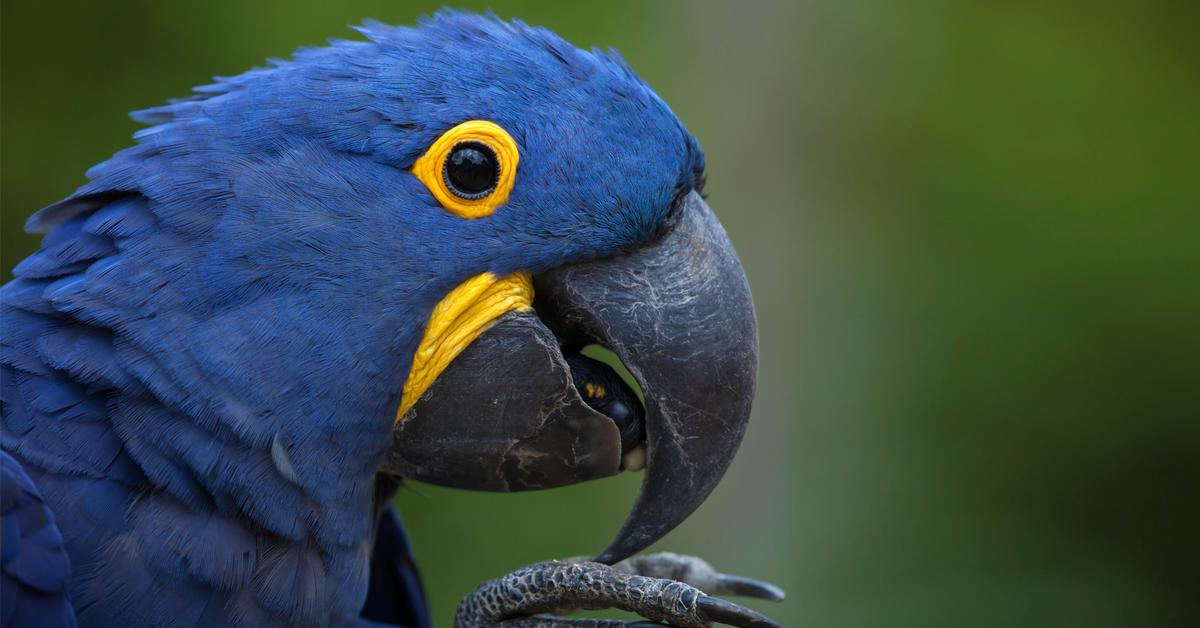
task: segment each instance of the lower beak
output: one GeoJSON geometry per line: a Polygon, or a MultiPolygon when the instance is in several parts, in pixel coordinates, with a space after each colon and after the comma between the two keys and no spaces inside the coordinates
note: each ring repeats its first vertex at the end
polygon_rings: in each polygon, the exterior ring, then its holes
{"type": "Polygon", "coordinates": [[[460,488],[509,491],[559,486],[618,473],[623,452],[621,432],[611,418],[594,409],[581,395],[566,359],[591,342],[612,349],[644,390],[647,469],[641,492],[620,533],[597,560],[612,563],[639,552],[669,532],[693,512],[715,488],[739,446],[748,421],[757,370],[757,333],[750,293],[742,267],[719,221],[694,191],[682,199],[659,238],[644,247],[619,256],[559,268],[535,277],[536,313],[512,312],[498,319],[451,363],[396,426],[393,448],[382,472],[460,488]]]}

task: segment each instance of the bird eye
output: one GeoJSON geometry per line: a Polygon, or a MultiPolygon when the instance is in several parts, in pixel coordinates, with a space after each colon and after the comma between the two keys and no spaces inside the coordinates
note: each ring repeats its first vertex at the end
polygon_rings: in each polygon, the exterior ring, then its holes
{"type": "Polygon", "coordinates": [[[488,216],[507,201],[514,182],[519,155],[515,141],[502,127],[489,121],[473,120],[458,125],[440,136],[423,156],[414,163],[412,171],[425,185],[446,210],[463,218],[471,219],[488,216]]]}
{"type": "Polygon", "coordinates": [[[500,168],[496,155],[489,146],[479,141],[461,142],[454,147],[444,162],[443,177],[450,191],[461,198],[468,200],[476,200],[484,197],[493,190],[500,176],[500,168]]]}

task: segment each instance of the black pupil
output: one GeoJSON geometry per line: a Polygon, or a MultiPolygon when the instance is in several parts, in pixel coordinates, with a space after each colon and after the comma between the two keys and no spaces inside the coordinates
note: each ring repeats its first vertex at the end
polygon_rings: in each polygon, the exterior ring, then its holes
{"type": "Polygon", "coordinates": [[[499,171],[496,155],[490,147],[478,142],[463,142],[453,148],[446,162],[445,169],[445,176],[451,190],[458,195],[470,199],[481,198],[493,189],[498,179],[499,171]]]}

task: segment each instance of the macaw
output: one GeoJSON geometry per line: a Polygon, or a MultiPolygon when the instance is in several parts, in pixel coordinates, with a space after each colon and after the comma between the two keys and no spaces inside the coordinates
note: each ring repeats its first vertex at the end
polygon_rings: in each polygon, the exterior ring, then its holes
{"type": "Polygon", "coordinates": [[[677,625],[775,625],[757,613],[707,594],[746,593],[780,597],[768,584],[713,573],[700,561],[672,555],[634,556],[683,521],[713,490],[742,440],[754,392],[758,335],[747,281],[730,241],[702,197],[706,167],[700,145],[665,104],[615,52],[580,51],[542,27],[446,10],[408,29],[369,22],[358,28],[366,41],[339,41],[195,90],[195,95],[136,113],[136,143],[89,170],[87,184],[29,218],[27,230],[46,234],[39,251],[19,263],[0,292],[2,324],[3,626],[429,625],[421,584],[392,498],[403,477],[470,489],[511,491],[559,486],[646,467],[642,491],[616,540],[593,560],[542,562],[481,586],[460,608],[457,625],[617,625],[539,615],[560,609],[616,606],[677,625]],[[613,350],[644,391],[645,405],[615,371],[579,353],[590,342],[613,350]],[[700,589],[678,573],[682,565],[711,582],[700,589]]]}

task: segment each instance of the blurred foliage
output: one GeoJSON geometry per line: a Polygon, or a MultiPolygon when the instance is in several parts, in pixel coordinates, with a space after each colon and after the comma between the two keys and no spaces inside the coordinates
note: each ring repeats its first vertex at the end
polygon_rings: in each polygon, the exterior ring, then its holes
{"type": "MultiPolygon", "coordinates": [[[[496,1],[497,14],[548,26],[579,46],[616,46],[698,135],[709,156],[711,201],[741,252],[757,297],[763,364],[755,418],[739,459],[709,503],[658,547],[703,555],[722,569],[773,580],[792,595],[784,605],[753,604],[791,626],[1193,626],[1200,613],[1200,498],[1200,193],[1200,47],[1197,3],[906,2],[750,3],[701,2],[580,4],[496,1]]],[[[70,193],[88,167],[129,143],[136,126],[125,113],[184,94],[214,74],[232,74],[328,37],[354,37],[343,25],[369,17],[405,24],[436,7],[429,2],[81,2],[75,5],[4,0],[2,20],[2,259],[5,273],[37,245],[19,229],[27,214],[70,193]]],[[[485,495],[414,485],[400,496],[440,625],[447,625],[459,597],[479,582],[535,560],[598,551],[616,531],[637,491],[638,477],[626,477],[537,494],[485,495]]]]}

